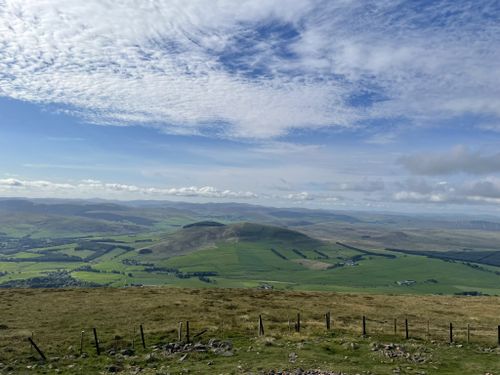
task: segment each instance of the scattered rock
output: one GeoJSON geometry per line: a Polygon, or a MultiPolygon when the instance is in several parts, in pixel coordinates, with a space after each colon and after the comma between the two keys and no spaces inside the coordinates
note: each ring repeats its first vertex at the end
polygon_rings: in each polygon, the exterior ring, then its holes
{"type": "Polygon", "coordinates": [[[107,369],[108,372],[114,373],[122,371],[122,367],[121,366],[116,364],[113,364],[107,367],[107,369]]]}
{"type": "Polygon", "coordinates": [[[347,375],[346,373],[340,372],[334,372],[319,370],[306,370],[299,368],[300,369],[292,370],[270,370],[262,374],[269,375],[347,375]]]}
{"type": "Polygon", "coordinates": [[[156,361],[157,360],[156,356],[152,353],[149,353],[144,356],[144,361],[148,363],[151,363],[156,361]]]}
{"type": "Polygon", "coordinates": [[[121,351],[121,354],[125,356],[132,356],[136,353],[135,352],[133,349],[127,348],[129,349],[125,349],[121,351]]]}
{"type": "Polygon", "coordinates": [[[426,348],[417,348],[417,351],[411,352],[401,345],[392,343],[386,344],[373,343],[371,351],[378,351],[382,355],[390,359],[399,358],[405,359],[409,362],[418,364],[425,363],[430,360],[430,355],[425,352],[426,348]]]}

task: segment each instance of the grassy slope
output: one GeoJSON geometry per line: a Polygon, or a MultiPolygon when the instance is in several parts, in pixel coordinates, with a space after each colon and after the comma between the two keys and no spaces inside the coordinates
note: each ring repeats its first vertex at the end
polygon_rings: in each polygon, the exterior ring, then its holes
{"type": "MultiPolygon", "coordinates": [[[[89,265],[102,272],[74,272],[73,276],[84,281],[89,281],[116,286],[132,284],[186,286],[191,287],[255,287],[266,282],[279,289],[350,291],[373,293],[439,293],[450,294],[466,291],[477,291],[487,294],[500,294],[500,277],[493,272],[499,269],[495,267],[472,268],[459,263],[453,263],[417,256],[394,253],[394,259],[368,255],[358,262],[358,266],[321,270],[311,269],[295,262],[303,258],[291,249],[297,249],[311,261],[334,264],[361,253],[335,245],[322,243],[299,234],[266,226],[241,224],[218,228],[188,228],[164,237],[154,233],[135,236],[114,236],[115,240],[124,241],[126,245],[138,249],[146,247],[155,249],[152,254],[141,255],[137,251],[113,250],[92,261],[89,265]],[[144,271],[144,266],[126,265],[121,262],[125,259],[132,259],[162,267],[177,268],[183,272],[214,271],[218,273],[218,277],[209,277],[217,283],[207,284],[195,278],[181,279],[166,273],[149,273],[144,271]],[[394,281],[412,279],[417,281],[416,285],[408,287],[396,285],[394,281]],[[330,259],[323,259],[312,250],[319,250],[328,255],[330,259]],[[272,252],[271,247],[277,250],[288,259],[282,259],[272,252]],[[429,283],[428,279],[436,279],[439,283],[429,283]],[[140,242],[146,240],[153,242],[140,242]]],[[[72,270],[85,264],[78,262],[71,263],[55,262],[0,262],[0,270],[11,272],[0,277],[0,282],[37,276],[49,271],[60,269],[72,270]]],[[[88,250],[74,251],[74,245],[64,245],[52,248],[63,253],[84,257],[93,253],[88,250]]],[[[25,251],[17,255],[26,258],[31,252],[25,251]]],[[[39,256],[38,251],[47,249],[33,249],[33,256],[39,256]]],[[[392,254],[381,250],[380,254],[392,254]]]]}
{"type": "MultiPolygon", "coordinates": [[[[266,292],[253,290],[223,289],[129,288],[125,289],[33,290],[0,290],[0,302],[3,307],[0,346],[0,372],[10,365],[12,373],[25,373],[29,365],[38,364],[30,373],[52,373],[56,367],[62,374],[85,373],[98,373],[111,364],[120,364],[130,373],[140,368],[144,374],[168,373],[201,373],[238,374],[273,369],[319,368],[356,374],[369,371],[376,374],[388,374],[399,368],[401,374],[496,374],[500,372],[499,350],[485,350],[495,345],[499,297],[456,297],[356,295],[312,292],[266,292]],[[165,357],[158,352],[148,361],[146,355],[155,343],[175,341],[178,321],[190,320],[193,334],[207,328],[204,340],[214,337],[233,340],[235,348],[233,357],[223,357],[205,353],[191,354],[183,361],[179,361],[180,355],[165,357]],[[107,355],[95,356],[92,344],[91,328],[97,327],[103,352],[116,345],[120,348],[131,346],[133,331],[140,324],[144,324],[148,349],[138,348],[136,356],[123,360],[107,355]],[[403,358],[390,359],[371,349],[371,343],[401,342],[411,353],[422,352],[428,360],[418,365],[403,358]],[[38,363],[25,340],[30,332],[50,360],[45,364],[38,363]],[[303,329],[300,334],[288,331],[288,320],[295,318],[297,312],[301,313],[303,329]],[[81,329],[86,331],[84,350],[89,353],[89,358],[77,358],[81,329]],[[450,321],[455,325],[455,339],[460,346],[447,345],[447,326],[450,321]],[[263,316],[266,332],[265,338],[256,338],[256,324],[259,313],[263,316]],[[404,317],[409,319],[412,339],[405,342],[401,333],[404,317]],[[322,313],[332,311],[333,331],[325,332],[322,313]],[[368,338],[360,337],[360,322],[362,314],[367,316],[368,338]],[[472,328],[472,344],[465,345],[464,328],[468,322],[472,328]],[[430,342],[426,337],[426,321],[431,321],[430,342]],[[398,335],[393,334],[393,318],[398,318],[398,335]],[[288,359],[291,352],[297,354],[297,363],[290,363],[288,359]],[[119,342],[114,341],[114,336],[121,336],[119,342]]],[[[136,329],[135,343],[139,340],[136,329]]]]}
{"type": "MultiPolygon", "coordinates": [[[[263,281],[270,282],[277,287],[285,287],[316,290],[346,290],[372,292],[437,293],[451,293],[474,290],[495,294],[500,293],[500,276],[493,273],[474,269],[459,263],[452,263],[424,257],[398,254],[395,259],[370,256],[359,262],[359,266],[338,268],[320,271],[308,269],[289,260],[283,260],[272,253],[269,248],[275,244],[263,243],[240,243],[236,244],[222,244],[218,248],[204,250],[168,260],[165,265],[177,267],[184,271],[202,271],[213,270],[218,271],[223,286],[230,286],[234,280],[236,287],[243,280],[259,282],[263,281]],[[404,287],[395,285],[396,280],[412,279],[417,281],[416,286],[404,287]],[[438,279],[438,284],[425,281],[430,279],[438,279]]],[[[339,261],[336,257],[340,255],[348,255],[345,250],[324,246],[321,251],[330,255],[330,259],[321,261],[334,263],[339,261]]],[[[299,257],[288,249],[278,248],[280,252],[290,259],[299,259],[299,257]]],[[[311,252],[303,251],[308,257],[315,258],[311,252]]]]}

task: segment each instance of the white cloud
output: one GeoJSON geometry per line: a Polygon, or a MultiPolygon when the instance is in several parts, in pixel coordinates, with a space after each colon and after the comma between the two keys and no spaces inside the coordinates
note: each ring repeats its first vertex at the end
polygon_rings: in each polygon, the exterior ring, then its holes
{"type": "Polygon", "coordinates": [[[0,179],[0,194],[25,194],[27,195],[63,197],[71,191],[72,197],[87,197],[126,198],[133,198],[158,199],[170,197],[187,197],[220,199],[249,199],[258,198],[255,193],[248,191],[243,191],[221,190],[211,186],[196,187],[196,186],[173,188],[141,187],[133,185],[114,183],[107,183],[90,179],[71,184],[69,183],[58,183],[40,180],[25,180],[10,178],[5,179],[0,179]]]}
{"type": "Polygon", "coordinates": [[[483,179],[452,184],[444,181],[436,182],[430,182],[423,180],[415,180],[411,179],[404,183],[398,184],[400,189],[392,194],[393,201],[415,203],[478,204],[500,204],[500,179],[492,177],[488,177],[483,179]]]}
{"type": "Polygon", "coordinates": [[[334,203],[341,202],[345,200],[345,198],[341,196],[337,196],[329,194],[324,193],[318,194],[320,193],[312,193],[304,191],[303,192],[291,193],[287,194],[282,197],[276,197],[279,198],[296,202],[305,202],[312,201],[323,202],[334,203]]]}
{"type": "Polygon", "coordinates": [[[292,193],[285,195],[285,198],[291,200],[297,201],[301,201],[314,200],[314,198],[310,193],[306,192],[300,192],[298,193],[292,193]]]}
{"type": "MultiPolygon", "coordinates": [[[[145,124],[176,134],[203,133],[213,136],[269,138],[285,134],[292,128],[313,128],[333,126],[355,126],[360,120],[409,117],[409,124],[450,118],[469,113],[500,117],[500,56],[498,24],[493,2],[482,2],[471,7],[466,2],[442,1],[415,9],[411,2],[330,2],[299,0],[287,2],[257,0],[231,1],[128,0],[117,2],[94,0],[0,0],[0,95],[40,103],[58,103],[68,107],[60,110],[79,115],[94,123],[118,125],[145,124]],[[369,102],[360,106],[352,105],[351,100],[361,93],[373,94],[383,100],[362,99],[369,102]],[[279,28],[262,36],[262,25],[279,28]],[[294,36],[279,34],[281,25],[294,36]],[[247,75],[245,69],[255,72],[247,75]]],[[[373,136],[372,142],[389,142],[392,136],[373,136]]]]}
{"type": "Polygon", "coordinates": [[[284,22],[297,18],[308,2],[299,2],[285,10],[274,3],[248,1],[244,3],[224,2],[215,5],[211,2],[197,2],[193,3],[157,1],[145,4],[141,1],[126,1],[111,5],[93,0],[84,2],[76,1],[40,1],[35,2],[7,1],[0,11],[0,69],[1,95],[37,102],[69,104],[69,112],[78,113],[96,123],[117,125],[135,123],[161,124],[161,128],[173,133],[196,133],[213,123],[230,124],[224,136],[272,137],[280,134],[286,129],[305,125],[326,126],[335,123],[347,124],[347,110],[330,108],[332,102],[341,101],[339,89],[327,83],[320,84],[299,79],[250,79],[224,71],[218,61],[217,51],[226,46],[231,35],[239,34],[242,22],[257,22],[273,16],[284,22]]]}

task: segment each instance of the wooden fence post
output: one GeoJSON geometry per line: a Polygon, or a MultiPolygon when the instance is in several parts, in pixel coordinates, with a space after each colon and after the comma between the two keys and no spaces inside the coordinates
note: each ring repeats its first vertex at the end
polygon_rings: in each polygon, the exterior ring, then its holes
{"type": "Polygon", "coordinates": [[[397,335],[397,318],[394,318],[394,335],[397,335]]]}
{"type": "Polygon", "coordinates": [[[405,319],[405,339],[408,340],[409,338],[409,332],[408,319],[405,319]]]}
{"type": "Polygon", "coordinates": [[[296,331],[296,332],[300,332],[301,327],[300,314],[301,313],[297,313],[296,331]]]}
{"type": "Polygon", "coordinates": [[[451,322],[449,324],[449,343],[452,344],[453,342],[453,326],[451,322]]]}
{"type": "Polygon", "coordinates": [[[98,338],[96,329],[94,326],[93,330],[95,346],[97,355],[99,356],[100,354],[100,350],[98,338]]]}
{"type": "Polygon", "coordinates": [[[140,332],[141,338],[143,349],[146,349],[146,346],[144,334],[143,326],[141,323],[140,328],[140,332]]]}
{"type": "Polygon", "coordinates": [[[83,353],[83,347],[84,335],[85,331],[83,330],[81,331],[80,344],[80,355],[84,354],[83,353]]]}
{"type": "Polygon", "coordinates": [[[45,362],[46,358],[44,354],[35,343],[31,337],[28,337],[28,339],[31,344],[35,349],[43,360],[44,360],[45,362]]]}
{"type": "Polygon", "coordinates": [[[186,342],[189,343],[190,341],[190,328],[189,321],[186,321],[186,342]]]}
{"type": "Polygon", "coordinates": [[[258,335],[260,336],[264,336],[264,327],[262,317],[263,316],[259,315],[259,322],[258,335]]]}
{"type": "Polygon", "coordinates": [[[367,335],[366,326],[366,318],[363,314],[362,319],[362,335],[365,336],[367,335]]]}
{"type": "Polygon", "coordinates": [[[182,329],[183,323],[181,322],[183,321],[179,322],[178,327],[178,341],[181,342],[182,340],[182,329]]]}
{"type": "Polygon", "coordinates": [[[330,312],[329,310],[325,315],[326,329],[329,331],[331,327],[331,323],[330,312]]]}
{"type": "Polygon", "coordinates": [[[471,324],[467,323],[467,344],[470,344],[470,325],[471,324]]]}
{"type": "Polygon", "coordinates": [[[497,343],[500,347],[500,325],[498,325],[497,328],[497,343]]]}
{"type": "Polygon", "coordinates": [[[430,341],[430,321],[428,318],[427,323],[427,340],[430,341]]]}
{"type": "Polygon", "coordinates": [[[134,324],[132,327],[132,349],[136,350],[135,349],[135,345],[136,333],[136,327],[134,324]]]}

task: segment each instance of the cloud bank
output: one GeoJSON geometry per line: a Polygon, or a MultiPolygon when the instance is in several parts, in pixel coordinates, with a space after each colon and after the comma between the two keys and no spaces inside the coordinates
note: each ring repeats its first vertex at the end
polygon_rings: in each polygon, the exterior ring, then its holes
{"type": "Polygon", "coordinates": [[[68,183],[59,183],[42,180],[23,180],[12,178],[0,179],[0,194],[7,194],[12,193],[18,195],[18,194],[54,196],[64,196],[69,193],[79,197],[107,197],[122,198],[126,197],[130,198],[159,199],[173,197],[180,197],[222,199],[250,199],[257,198],[257,194],[247,191],[243,192],[227,190],[222,190],[209,186],[198,187],[194,186],[186,187],[172,188],[141,187],[133,185],[114,183],[106,183],[95,180],[84,180],[80,182],[72,184],[68,183]]]}
{"type": "Polygon", "coordinates": [[[433,176],[446,175],[461,173],[466,173],[476,175],[494,173],[500,172],[500,153],[485,155],[478,151],[473,151],[467,147],[462,145],[458,145],[448,152],[444,153],[430,153],[405,156],[399,159],[400,163],[413,174],[433,176]]]}
{"type": "Polygon", "coordinates": [[[399,190],[395,191],[392,196],[393,200],[397,202],[418,203],[449,204],[477,204],[475,205],[487,204],[500,205],[500,179],[492,177],[483,179],[458,183],[449,183],[444,181],[438,182],[430,182],[423,180],[417,180],[411,179],[403,183],[398,183],[399,190]]]}
{"type": "Polygon", "coordinates": [[[373,121],[387,119],[409,125],[429,123],[464,115],[488,116],[494,121],[500,117],[500,10],[495,0],[474,3],[446,0],[424,3],[409,1],[372,1],[362,2],[297,0],[290,2],[256,0],[229,1],[127,0],[116,2],[97,0],[0,0],[0,96],[46,104],[56,104],[58,110],[81,116],[86,121],[104,125],[148,125],[174,134],[203,134],[216,137],[272,138],[283,135],[296,128],[353,127],[367,126],[373,121]]]}

